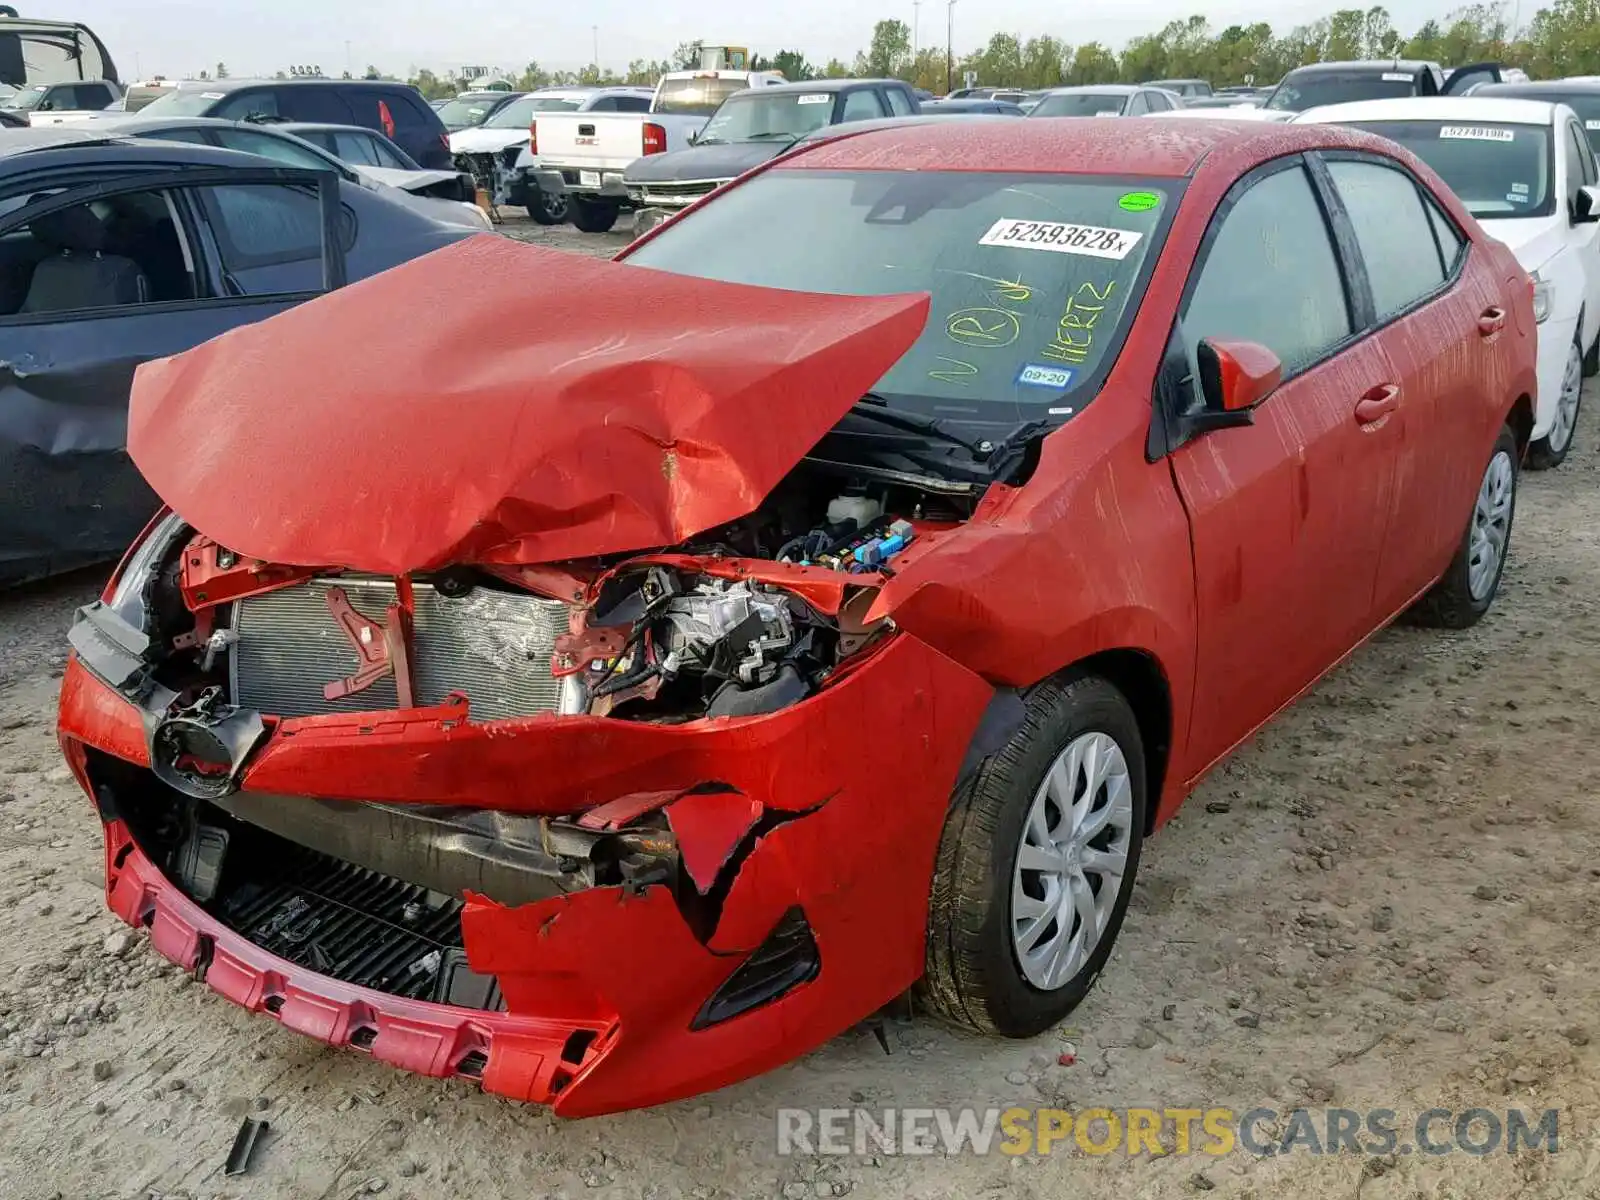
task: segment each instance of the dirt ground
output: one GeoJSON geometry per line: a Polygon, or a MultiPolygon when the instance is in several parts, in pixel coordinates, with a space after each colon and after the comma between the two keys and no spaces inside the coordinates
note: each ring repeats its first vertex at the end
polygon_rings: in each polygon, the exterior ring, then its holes
{"type": "MultiPolygon", "coordinates": [[[[1562,470],[1525,478],[1501,600],[1489,619],[1465,635],[1394,629],[1380,637],[1218,771],[1148,847],[1133,908],[1107,972],[1066,1029],[1025,1044],[978,1040],[921,1017],[891,1024],[887,1057],[869,1031],[855,1030],[793,1065],[704,1099],[574,1124],[452,1084],[410,1077],[352,1052],[330,1050],[237,1009],[166,965],[103,909],[98,825],[60,763],[51,732],[67,619],[97,588],[87,576],[0,596],[0,1195],[20,1198],[339,1198],[357,1196],[512,1198],[585,1196],[738,1200],[748,1197],[1040,1198],[1073,1195],[1497,1199],[1514,1196],[1600,1196],[1600,1046],[1600,817],[1597,813],[1600,653],[1600,394],[1591,389],[1578,449],[1562,470]],[[1425,1108],[1560,1109],[1560,1153],[1387,1156],[1107,1156],[778,1156],[776,1109],[951,1106],[1388,1108],[1407,1121],[1425,1108]],[[224,1179],[221,1168],[243,1114],[265,1115],[272,1127],[248,1175],[224,1179]],[[1078,1053],[1072,1066],[1057,1062],[1068,1037],[1078,1053]]],[[[529,239],[595,250],[625,240],[517,227],[529,239]]]]}

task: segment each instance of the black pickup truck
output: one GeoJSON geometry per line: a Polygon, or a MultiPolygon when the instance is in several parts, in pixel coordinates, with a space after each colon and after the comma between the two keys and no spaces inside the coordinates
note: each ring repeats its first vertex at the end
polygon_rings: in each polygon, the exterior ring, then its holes
{"type": "Polygon", "coordinates": [[[922,110],[913,88],[897,79],[864,80],[852,79],[781,84],[738,92],[726,98],[686,149],[639,158],[626,169],[622,180],[638,212],[634,231],[639,234],[747,171],[771,159],[816,130],[840,123],[912,115],[922,110]]]}

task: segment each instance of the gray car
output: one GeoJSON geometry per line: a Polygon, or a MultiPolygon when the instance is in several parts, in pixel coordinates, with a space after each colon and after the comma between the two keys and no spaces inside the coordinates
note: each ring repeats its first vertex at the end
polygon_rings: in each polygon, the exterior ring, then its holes
{"type": "Polygon", "coordinates": [[[125,453],[127,404],[134,371],[142,362],[188,349],[236,326],[262,320],[324,293],[472,235],[472,230],[440,223],[331,169],[304,169],[229,150],[69,125],[10,131],[0,138],[0,360],[12,367],[0,376],[0,584],[11,584],[116,557],[155,511],[158,503],[125,453]]]}
{"type": "Polygon", "coordinates": [[[1056,88],[1047,93],[1029,113],[1029,118],[1138,116],[1174,111],[1182,107],[1180,98],[1174,93],[1150,86],[1106,84],[1100,85],[1056,88]]]}

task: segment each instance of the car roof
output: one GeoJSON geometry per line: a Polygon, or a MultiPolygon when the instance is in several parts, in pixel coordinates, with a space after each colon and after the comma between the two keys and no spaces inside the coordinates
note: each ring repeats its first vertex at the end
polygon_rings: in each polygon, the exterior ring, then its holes
{"type": "Polygon", "coordinates": [[[879,79],[830,79],[783,83],[750,90],[750,95],[778,95],[798,93],[814,94],[821,93],[834,93],[851,88],[878,85],[908,86],[899,80],[879,79]]]}
{"type": "Polygon", "coordinates": [[[1386,60],[1361,60],[1331,61],[1309,64],[1291,69],[1285,76],[1324,73],[1357,72],[1361,73],[1402,72],[1410,74],[1417,74],[1429,69],[1437,68],[1438,64],[1421,60],[1408,60],[1390,59],[1386,60]]]}
{"type": "Polygon", "coordinates": [[[85,145],[114,140],[114,135],[108,130],[95,130],[84,124],[65,124],[50,126],[29,126],[6,130],[0,134],[0,159],[27,152],[81,144],[85,145]]]}
{"type": "MultiPolygon", "coordinates": [[[[263,78],[230,78],[219,80],[184,80],[177,83],[180,91],[212,91],[226,93],[248,87],[368,87],[413,89],[408,85],[395,80],[373,79],[293,78],[282,79],[263,78]]],[[[508,93],[493,92],[485,95],[504,95],[508,93]]]]}
{"type": "Polygon", "coordinates": [[[311,130],[329,132],[341,132],[374,136],[378,136],[377,131],[364,127],[345,123],[304,121],[300,121],[255,123],[251,122],[221,122],[225,124],[242,124],[252,128],[260,128],[264,125],[269,129],[292,133],[299,130],[311,130]]]}
{"type": "Polygon", "coordinates": [[[1539,100],[1474,96],[1408,97],[1351,102],[1308,109],[1292,118],[1294,124],[1338,123],[1356,121],[1453,120],[1544,125],[1553,125],[1555,104],[1539,100]]]}
{"type": "Polygon", "coordinates": [[[811,169],[848,170],[935,170],[1163,177],[1188,177],[1211,152],[1224,149],[1245,159],[1259,160],[1325,146],[1379,147],[1382,139],[1334,127],[1205,118],[1176,123],[1162,120],[965,120],[953,117],[904,118],[895,123],[857,131],[852,126],[838,126],[838,136],[798,145],[781,159],[783,165],[811,169]]]}
{"type": "MultiPolygon", "coordinates": [[[[0,135],[0,177],[32,169],[35,159],[60,159],[62,151],[83,150],[97,156],[113,155],[123,162],[157,165],[204,166],[243,168],[283,167],[281,163],[264,162],[259,156],[235,150],[191,143],[86,132],[80,127],[58,126],[34,131],[47,132],[78,130],[50,139],[14,139],[7,135],[0,135]]],[[[89,160],[75,156],[74,163],[89,160]]],[[[28,132],[18,128],[17,134],[28,132]]]]}
{"type": "Polygon", "coordinates": [[[1107,84],[1103,85],[1082,85],[1049,89],[1043,95],[1098,94],[1128,95],[1138,91],[1148,89],[1151,85],[1107,84]]]}
{"type": "Polygon", "coordinates": [[[1475,97],[1501,96],[1506,97],[1543,95],[1560,96],[1564,94],[1600,94],[1600,78],[1589,77],[1517,82],[1511,81],[1482,84],[1471,94],[1475,97]]]}

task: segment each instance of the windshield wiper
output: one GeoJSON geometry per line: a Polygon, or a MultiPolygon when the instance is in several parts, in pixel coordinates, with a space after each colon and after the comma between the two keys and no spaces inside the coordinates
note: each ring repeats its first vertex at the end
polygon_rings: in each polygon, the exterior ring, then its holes
{"type": "Polygon", "coordinates": [[[707,138],[703,137],[697,139],[694,144],[698,146],[724,144],[728,144],[725,138],[707,138]]]}
{"type": "Polygon", "coordinates": [[[750,141],[756,141],[781,138],[787,139],[791,142],[797,141],[803,135],[785,131],[764,131],[764,132],[748,134],[743,140],[750,141]]]}
{"type": "Polygon", "coordinates": [[[885,398],[875,393],[869,393],[852,406],[851,413],[871,419],[881,424],[912,432],[924,433],[967,450],[975,462],[983,464],[990,476],[999,476],[1009,473],[1014,459],[1023,453],[1033,439],[1055,428],[1055,423],[1045,419],[1032,419],[1016,425],[997,441],[971,439],[955,431],[943,419],[889,408],[885,398]]]}

